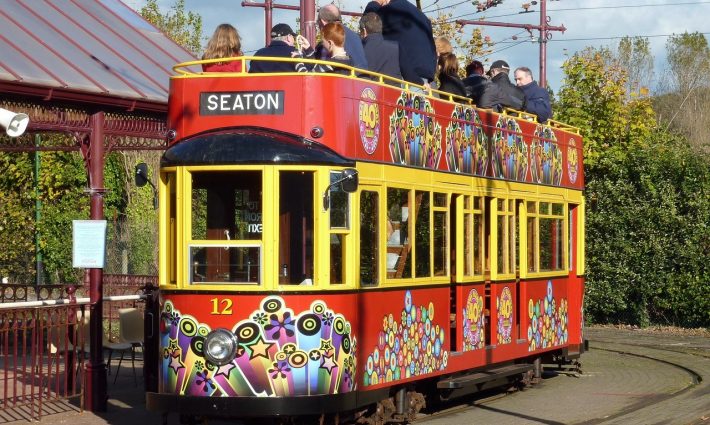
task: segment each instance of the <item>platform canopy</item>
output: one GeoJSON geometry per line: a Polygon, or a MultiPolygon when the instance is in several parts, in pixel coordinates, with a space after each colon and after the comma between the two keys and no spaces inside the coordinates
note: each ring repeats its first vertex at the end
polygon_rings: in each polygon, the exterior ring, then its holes
{"type": "Polygon", "coordinates": [[[82,104],[99,104],[128,110],[165,111],[168,97],[169,78],[174,64],[195,59],[193,55],[174,42],[119,0],[2,0],[0,10],[0,98],[6,95],[40,97],[45,101],[66,101],[82,104]]]}

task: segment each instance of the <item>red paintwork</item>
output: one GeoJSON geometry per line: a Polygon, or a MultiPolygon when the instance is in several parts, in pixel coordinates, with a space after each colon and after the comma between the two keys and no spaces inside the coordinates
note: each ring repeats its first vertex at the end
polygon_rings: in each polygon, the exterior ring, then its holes
{"type": "MultiPolygon", "coordinates": [[[[223,77],[175,78],[171,79],[168,125],[168,129],[174,129],[177,135],[173,143],[205,131],[234,126],[258,126],[282,131],[302,136],[326,145],[348,158],[393,163],[389,149],[390,133],[390,117],[397,108],[396,103],[403,90],[395,87],[383,86],[363,79],[350,79],[334,75],[296,75],[267,77],[262,74],[244,75],[237,77],[223,77]],[[281,90],[285,92],[284,115],[233,115],[199,116],[199,97],[201,92],[245,92],[281,90]],[[359,121],[359,109],[362,91],[368,87],[374,92],[379,114],[380,136],[376,150],[371,154],[366,153],[360,138],[359,121]],[[319,127],[324,130],[322,138],[313,139],[310,134],[313,127],[319,127]]],[[[582,141],[579,135],[555,128],[554,132],[564,163],[561,186],[582,189],[584,185],[582,155],[582,141]],[[573,139],[578,160],[576,181],[571,182],[566,168],[569,144],[573,139]]],[[[445,133],[456,104],[429,97],[434,112],[433,117],[441,127],[441,148],[445,155],[446,149],[445,133]]],[[[485,132],[491,139],[500,115],[489,110],[477,110],[485,132]]],[[[537,124],[526,120],[517,119],[525,142],[530,149],[537,124]]],[[[438,170],[449,171],[446,159],[443,154],[438,163],[438,170]]],[[[492,168],[489,164],[487,176],[492,176],[492,168]]]]}

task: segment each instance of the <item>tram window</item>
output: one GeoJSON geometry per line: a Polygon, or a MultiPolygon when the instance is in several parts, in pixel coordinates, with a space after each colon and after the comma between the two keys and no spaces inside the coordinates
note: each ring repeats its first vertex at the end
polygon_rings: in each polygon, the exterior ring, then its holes
{"type": "Polygon", "coordinates": [[[465,276],[472,276],[474,273],[474,255],[475,245],[474,241],[475,237],[474,232],[474,219],[473,215],[470,211],[471,207],[471,196],[464,196],[464,211],[463,215],[464,227],[464,266],[463,270],[465,276]]]}
{"type": "Polygon", "coordinates": [[[260,246],[190,246],[189,251],[190,276],[192,285],[204,283],[209,284],[227,283],[260,284],[261,268],[260,246]]]}
{"type": "Polygon", "coordinates": [[[378,254],[379,250],[378,237],[378,228],[377,224],[379,215],[379,196],[377,192],[367,191],[362,191],[360,197],[360,286],[376,286],[378,283],[379,267],[378,254]]]}
{"type": "Polygon", "coordinates": [[[464,199],[464,218],[465,240],[464,275],[468,277],[483,274],[483,266],[485,234],[485,221],[483,211],[483,198],[478,196],[466,196],[464,199]]]}
{"type": "Polygon", "coordinates": [[[447,238],[448,228],[447,223],[446,194],[434,194],[435,204],[433,215],[433,251],[433,267],[435,276],[445,276],[447,273],[447,238]]]}
{"type": "Polygon", "coordinates": [[[411,252],[409,226],[409,191],[404,189],[389,188],[387,192],[387,210],[388,214],[387,218],[388,222],[387,241],[387,273],[389,278],[407,278],[412,276],[410,250],[411,252]]]}
{"type": "MultiPolygon", "coordinates": [[[[330,190],[330,228],[349,228],[349,204],[350,194],[343,191],[340,184],[335,184],[330,190]]],[[[330,184],[341,179],[342,179],[342,173],[338,172],[331,172],[330,177],[330,184]]]]}
{"type": "Polygon", "coordinates": [[[430,192],[416,191],[415,200],[416,198],[416,220],[415,225],[416,227],[414,236],[415,244],[415,253],[416,264],[415,277],[427,277],[431,276],[431,259],[430,261],[431,233],[430,204],[430,192]]]}
{"type": "Polygon", "coordinates": [[[252,242],[261,240],[262,228],[262,179],[260,171],[192,172],[191,214],[191,243],[189,247],[189,260],[188,267],[191,284],[247,283],[258,284],[261,280],[261,246],[252,242]],[[220,241],[219,246],[211,241],[220,241]]]}
{"type": "Polygon", "coordinates": [[[347,258],[345,251],[346,246],[345,241],[345,234],[330,234],[330,284],[342,284],[344,274],[345,258],[347,258]]]}
{"type": "Polygon", "coordinates": [[[308,285],[313,284],[313,273],[314,185],[314,173],[301,171],[281,171],[279,175],[279,280],[279,284],[299,284],[308,285]]]}
{"type": "Polygon", "coordinates": [[[177,222],[176,213],[177,209],[176,198],[176,174],[173,172],[162,174],[163,185],[165,184],[168,195],[168,203],[164,211],[166,221],[167,220],[165,229],[167,241],[167,252],[161,256],[166,255],[163,259],[167,265],[167,281],[172,284],[176,284],[177,280],[177,239],[177,222]]]}
{"type": "Polygon", "coordinates": [[[511,274],[515,273],[516,256],[515,251],[517,237],[516,234],[515,211],[515,201],[499,199],[497,201],[498,212],[497,219],[497,236],[498,242],[497,246],[498,266],[497,272],[500,274],[511,274]]]}
{"type": "Polygon", "coordinates": [[[539,256],[540,264],[540,271],[555,271],[564,270],[564,247],[566,243],[564,239],[564,221],[563,204],[552,204],[552,209],[548,206],[547,211],[548,216],[543,216],[542,202],[541,204],[541,215],[539,218],[539,242],[540,252],[539,256]],[[554,213],[559,211],[559,215],[554,213]]]}

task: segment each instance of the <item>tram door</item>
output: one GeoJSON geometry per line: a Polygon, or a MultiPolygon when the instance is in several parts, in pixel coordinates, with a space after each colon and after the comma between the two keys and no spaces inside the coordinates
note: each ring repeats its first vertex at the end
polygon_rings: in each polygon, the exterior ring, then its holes
{"type": "Polygon", "coordinates": [[[462,208],[463,204],[463,195],[457,194],[452,194],[450,205],[449,247],[450,253],[449,257],[450,288],[450,331],[451,351],[459,351],[458,328],[457,312],[462,311],[458,304],[458,300],[462,298],[458,294],[459,287],[456,285],[457,279],[457,271],[464,266],[457,264],[457,247],[462,250],[464,246],[464,240],[463,229],[459,230],[457,225],[459,213],[463,214],[462,208]]]}

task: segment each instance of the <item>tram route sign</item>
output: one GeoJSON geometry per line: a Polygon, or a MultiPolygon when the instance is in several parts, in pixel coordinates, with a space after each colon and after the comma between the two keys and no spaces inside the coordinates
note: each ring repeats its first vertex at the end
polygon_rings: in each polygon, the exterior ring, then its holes
{"type": "Polygon", "coordinates": [[[204,116],[215,115],[284,115],[284,102],[285,96],[284,91],[241,91],[239,92],[200,92],[200,115],[204,116]]]}
{"type": "Polygon", "coordinates": [[[73,220],[72,235],[73,246],[72,255],[73,268],[104,268],[105,260],[105,249],[107,222],[106,220],[73,220]]]}

